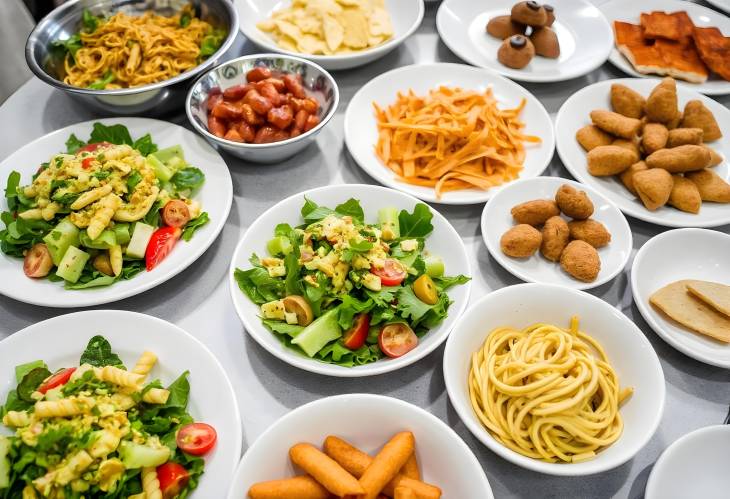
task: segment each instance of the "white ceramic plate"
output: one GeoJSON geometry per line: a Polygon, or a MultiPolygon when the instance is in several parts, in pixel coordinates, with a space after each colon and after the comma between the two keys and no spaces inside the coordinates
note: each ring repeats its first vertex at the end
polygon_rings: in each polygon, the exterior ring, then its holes
{"type": "MultiPolygon", "coordinates": [[[[730,19],[722,14],[693,2],[674,0],[613,0],[601,4],[599,8],[608,20],[612,31],[612,49],[608,59],[613,64],[621,70],[633,76],[655,79],[662,77],[655,75],[645,75],[636,71],[628,60],[615,47],[613,35],[613,21],[619,21],[640,24],[640,16],[641,12],[663,11],[668,13],[678,11],[686,11],[696,26],[701,27],[717,27],[726,36],[730,36],[730,19]]],[[[678,84],[708,95],[721,95],[730,93],[730,82],[711,74],[705,83],[699,84],[677,80],[678,84]]]]}
{"type": "Polygon", "coordinates": [[[727,13],[730,13],[730,1],[726,0],[706,0],[707,2],[717,8],[722,10],[727,13]]]}
{"type": "Polygon", "coordinates": [[[730,425],[717,425],[699,429],[683,436],[671,444],[662,454],[653,467],[646,486],[645,499],[683,499],[694,497],[705,499],[726,499],[730,488],[730,475],[727,471],[727,450],[730,446],[730,425]]]}
{"type": "Polygon", "coordinates": [[[730,344],[723,343],[685,328],[668,317],[649,303],[650,296],[659,289],[675,281],[686,279],[705,280],[730,285],[730,236],[717,231],[689,228],[664,232],[647,241],[638,251],[632,264],[631,281],[633,298],[641,314],[655,332],[676,349],[697,360],[709,364],[730,369],[730,344]]]}
{"type": "Polygon", "coordinates": [[[345,114],[345,139],[348,149],[361,168],[380,183],[407,193],[426,201],[447,204],[471,204],[485,202],[500,188],[485,190],[471,189],[447,192],[438,200],[432,188],[412,185],[396,180],[394,173],[380,162],[374,150],[378,135],[376,119],[373,110],[373,101],[383,107],[390,105],[396,100],[397,92],[405,92],[411,89],[418,95],[426,95],[428,91],[443,85],[483,91],[491,87],[502,109],[517,107],[523,98],[527,101],[520,118],[525,124],[524,134],[542,137],[541,144],[526,144],[526,160],[519,178],[526,178],[540,175],[552,159],[555,141],[551,120],[546,110],[536,97],[519,85],[512,82],[492,71],[458,64],[441,63],[412,65],[396,69],[383,74],[364,85],[352,98],[345,114]]]}
{"type": "Polygon", "coordinates": [[[494,0],[487,2],[468,0],[445,0],[439,8],[436,21],[439,34],[444,43],[459,57],[473,65],[490,69],[516,80],[532,82],[551,82],[567,80],[589,73],[601,65],[607,59],[613,43],[613,34],[609,24],[599,10],[591,3],[585,0],[552,0],[548,2],[555,7],[556,20],[552,27],[558,37],[561,52],[557,60],[535,56],[524,69],[512,69],[499,62],[497,53],[502,41],[488,34],[485,29],[488,21],[496,16],[509,15],[515,0],[494,0]]]}
{"type": "Polygon", "coordinates": [[[170,383],[186,370],[190,371],[189,378],[191,388],[188,409],[195,420],[206,422],[214,427],[218,435],[216,447],[205,458],[205,472],[197,488],[190,497],[196,499],[223,497],[230,481],[241,453],[242,427],[234,392],[225,371],[210,351],[199,340],[175,325],[147,315],[127,311],[95,310],[62,315],[30,326],[0,341],[0,398],[4,401],[8,391],[15,388],[14,365],[37,360],[44,360],[51,370],[63,367],[78,366],[79,359],[91,337],[100,334],[109,341],[113,349],[127,366],[133,365],[144,349],[157,353],[159,359],[148,379],[159,379],[165,384],[170,383]],[[142,334],[130,334],[131,330],[142,334]]]}
{"type": "MultiPolygon", "coordinates": [[[[99,122],[109,125],[119,123],[125,125],[134,139],[149,132],[160,149],[174,145],[181,145],[187,162],[202,169],[206,177],[205,182],[194,198],[200,202],[203,210],[209,213],[210,222],[196,231],[190,242],[180,241],[166,259],[150,272],[143,271],[130,280],[121,280],[110,286],[78,290],[65,290],[63,283],[27,278],[23,272],[23,260],[0,253],[0,294],[31,304],[52,307],[85,307],[117,301],[143,292],[165,282],[185,269],[204,253],[215,240],[222,229],[228,216],[232,201],[232,182],[227,166],[218,153],[201,137],[175,124],[144,118],[121,117],[95,120],[72,125],[58,130],[27,144],[0,162],[1,182],[4,189],[7,175],[13,170],[21,172],[21,185],[28,185],[40,164],[49,160],[52,155],[66,151],[65,142],[72,133],[83,140],[88,139],[93,123],[99,122]]],[[[0,200],[0,211],[8,209],[6,201],[3,196],[0,200]]]]}
{"type": "Polygon", "coordinates": [[[480,441],[500,456],[521,467],[546,474],[566,476],[588,475],[610,470],[628,461],[650,440],[661,420],[665,399],[665,382],[659,360],[651,345],[639,328],[618,310],[603,300],[587,293],[556,285],[536,284],[521,284],[506,287],[482,297],[464,313],[457,323],[447,343],[444,355],[444,377],[450,400],[465,425],[480,441]],[[490,332],[497,327],[509,326],[522,329],[539,321],[567,328],[573,315],[579,316],[581,329],[602,345],[623,386],[634,387],[634,393],[620,409],[624,422],[623,434],[610,446],[602,450],[591,460],[570,464],[548,463],[523,456],[502,445],[483,427],[472,408],[467,383],[472,354],[479,349],[490,332]]]}
{"type": "MultiPolygon", "coordinates": [[[[568,98],[559,111],[555,121],[555,128],[560,131],[557,140],[557,150],[560,158],[568,170],[577,180],[594,188],[613,202],[626,214],[641,220],[668,227],[712,227],[730,223],[730,209],[727,204],[704,202],[699,214],[686,213],[668,206],[663,207],[653,212],[646,209],[639,199],[633,196],[623,185],[618,177],[596,177],[587,172],[586,152],[575,139],[576,132],[582,127],[591,123],[590,112],[595,109],[610,109],[610,88],[613,83],[619,83],[627,86],[648,97],[653,88],[658,84],[658,80],[626,78],[599,82],[582,89],[568,98]]],[[[730,155],[730,144],[726,138],[730,132],[730,110],[715,101],[681,85],[678,89],[679,109],[683,110],[687,101],[695,99],[701,100],[713,113],[725,137],[707,144],[726,158],[724,162],[714,168],[715,172],[724,179],[728,179],[728,164],[727,159],[730,155]]]]}
{"type": "MultiPolygon", "coordinates": [[[[300,210],[306,197],[320,205],[332,208],[350,198],[358,199],[364,211],[366,222],[376,222],[378,208],[390,207],[412,211],[418,200],[408,195],[379,186],[349,184],[322,187],[296,194],[279,202],[254,221],[238,244],[233,256],[229,273],[229,285],[235,309],[249,334],[264,348],[283,361],[305,370],[322,374],[341,377],[354,377],[375,375],[393,371],[418,361],[439,346],[447,337],[454,323],[465,308],[469,297],[471,282],[451,288],[447,293],[453,302],[448,311],[448,317],[439,325],[420,338],[417,348],[405,355],[395,359],[385,358],[370,364],[349,368],[317,361],[284,346],[273,333],[261,324],[259,307],[251,301],[239,288],[233,275],[236,268],[247,269],[252,268],[249,260],[252,254],[267,255],[266,244],[272,238],[275,226],[280,223],[288,223],[293,226],[301,225],[300,210]]],[[[433,231],[425,242],[428,251],[443,258],[446,275],[471,275],[469,261],[462,239],[448,221],[439,213],[431,207],[433,231]]]]}
{"type": "Polygon", "coordinates": [[[312,55],[289,51],[282,48],[266,33],[257,28],[256,24],[269,18],[274,11],[289,7],[292,3],[288,0],[233,0],[240,20],[239,27],[244,36],[263,49],[270,51],[302,57],[315,62],[327,70],[339,70],[352,68],[364,65],[382,57],[390,52],[404,42],[420,25],[424,15],[425,8],[423,0],[385,0],[385,4],[391,18],[394,32],[393,37],[381,45],[365,50],[348,54],[332,55],[312,55]]]}
{"type": "MultiPolygon", "coordinates": [[[[481,226],[482,236],[489,252],[504,268],[514,275],[526,281],[567,286],[576,289],[587,289],[599,286],[609,281],[622,271],[628,261],[632,248],[632,235],[631,230],[624,216],[613,203],[588,186],[560,178],[543,176],[516,182],[507,186],[499,192],[486,204],[481,216],[481,226]],[[601,270],[596,280],[588,283],[577,280],[562,270],[559,262],[552,262],[543,257],[539,252],[527,259],[510,258],[501,251],[500,240],[503,234],[515,225],[510,210],[517,204],[537,199],[553,199],[560,186],[567,184],[586,192],[593,203],[595,211],[591,218],[602,223],[613,237],[608,245],[598,250],[601,261],[601,270]]],[[[562,217],[569,221],[570,217],[562,217]]]]}
{"type": "Polygon", "coordinates": [[[449,426],[423,409],[397,399],[374,394],[350,394],[324,398],[297,408],[274,423],[247,451],[240,463],[228,494],[228,499],[245,498],[251,485],[258,482],[291,477],[299,473],[290,462],[288,452],[290,447],[299,442],[308,442],[320,448],[326,436],[333,435],[342,438],[373,456],[395,433],[408,430],[414,433],[416,441],[416,455],[424,481],[440,487],[444,498],[469,498],[492,499],[493,495],[488,481],[479,463],[469,448],[449,426]]]}

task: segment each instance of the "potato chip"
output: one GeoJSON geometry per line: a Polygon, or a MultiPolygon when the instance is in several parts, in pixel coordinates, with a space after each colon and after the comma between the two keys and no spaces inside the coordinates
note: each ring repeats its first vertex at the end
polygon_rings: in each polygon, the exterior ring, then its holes
{"type": "Polygon", "coordinates": [[[323,21],[322,25],[327,46],[332,53],[335,53],[343,42],[344,38],[344,27],[331,15],[328,14],[323,17],[323,21]]]}
{"type": "Polygon", "coordinates": [[[326,46],[325,42],[320,38],[310,34],[304,34],[299,38],[297,40],[297,44],[300,52],[310,54],[322,54],[325,52],[326,46]]]}
{"type": "Polygon", "coordinates": [[[295,40],[299,40],[303,35],[301,31],[297,26],[290,22],[281,20],[276,20],[275,24],[280,32],[284,35],[288,36],[295,40]]]}
{"type": "Polygon", "coordinates": [[[354,48],[364,48],[368,46],[368,39],[369,29],[367,19],[362,11],[346,8],[338,17],[344,29],[344,45],[354,48]]]}
{"type": "Polygon", "coordinates": [[[374,37],[382,35],[387,38],[391,37],[393,34],[393,29],[390,16],[384,8],[375,8],[369,19],[369,31],[371,36],[374,37]]]}

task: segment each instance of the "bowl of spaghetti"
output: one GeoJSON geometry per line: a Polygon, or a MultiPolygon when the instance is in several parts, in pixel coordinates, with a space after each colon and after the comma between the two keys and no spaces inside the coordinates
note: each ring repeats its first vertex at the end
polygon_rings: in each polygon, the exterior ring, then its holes
{"type": "Polygon", "coordinates": [[[140,114],[162,114],[180,106],[184,101],[189,84],[197,75],[213,66],[233,43],[238,27],[237,13],[228,0],[127,0],[122,2],[110,0],[72,0],[54,10],[37,24],[28,39],[25,50],[26,60],[33,73],[44,82],[82,101],[91,108],[107,113],[131,115],[140,114]]]}
{"type": "Polygon", "coordinates": [[[459,318],[447,342],[443,368],[449,398],[463,422],[474,435],[495,453],[521,467],[548,474],[564,476],[588,475],[613,469],[631,459],[652,437],[662,417],[665,398],[665,384],[662,369],[655,351],[640,329],[617,309],[593,295],[561,286],[542,284],[522,284],[500,289],[481,298],[459,318]]]}

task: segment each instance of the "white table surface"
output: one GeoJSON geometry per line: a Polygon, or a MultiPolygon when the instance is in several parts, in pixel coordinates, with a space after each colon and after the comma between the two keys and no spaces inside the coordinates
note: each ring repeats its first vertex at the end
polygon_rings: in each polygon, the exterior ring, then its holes
{"type": "MultiPolygon", "coordinates": [[[[425,408],[452,426],[476,454],[488,476],[496,498],[574,498],[643,497],[647,476],[662,450],[679,437],[697,428],[722,423],[730,401],[730,371],[705,365],[683,355],[665,343],[648,327],[633,303],[629,282],[630,264],[617,278],[591,292],[628,314],[645,333],[660,357],[667,384],[667,404],[661,425],[649,443],[633,460],[610,472],[583,478],[552,477],[524,470],[491,453],[468,432],[449,403],[442,372],[443,346],[416,364],[391,374],[368,378],[340,379],[320,376],[291,367],[268,354],[246,334],[231,304],[226,275],[235,244],[256,217],[279,200],[302,190],[328,184],[375,183],[356,166],[343,143],[343,115],[353,92],[374,76],[403,65],[434,62],[461,62],[440,40],[434,27],[437,4],[429,3],[422,27],[400,48],[380,60],[364,67],[333,73],[340,87],[341,103],[338,112],[313,145],[294,158],[277,165],[265,166],[249,164],[223,153],[233,178],[234,198],[232,210],[221,236],[194,265],[168,282],[146,293],[101,308],[132,310],[156,316],[179,325],[204,342],[220,360],[234,385],[242,418],[245,450],[271,423],[295,407],[329,395],[362,392],[390,395],[425,408]]],[[[66,125],[100,117],[78,106],[76,101],[33,78],[0,107],[0,157],[4,157],[26,143],[66,125]]],[[[453,207],[435,205],[451,222],[463,238],[472,261],[473,277],[472,302],[487,292],[520,282],[491,259],[482,240],[478,220],[484,205],[453,207]]],[[[607,63],[586,76],[557,84],[525,84],[542,102],[553,117],[570,94],[596,81],[626,76],[607,63]]],[[[0,339],[41,320],[72,311],[31,306],[0,296],[0,339]]],[[[631,219],[635,250],[664,228],[631,219]]],[[[256,52],[256,48],[239,36],[227,57],[256,52]]],[[[570,178],[556,154],[546,174],[570,178]]],[[[163,119],[188,126],[183,112],[163,119]]],[[[730,95],[717,99],[728,106],[730,95]]],[[[5,179],[9,172],[0,172],[0,178],[5,179]]],[[[730,225],[719,229],[730,233],[730,225]]]]}

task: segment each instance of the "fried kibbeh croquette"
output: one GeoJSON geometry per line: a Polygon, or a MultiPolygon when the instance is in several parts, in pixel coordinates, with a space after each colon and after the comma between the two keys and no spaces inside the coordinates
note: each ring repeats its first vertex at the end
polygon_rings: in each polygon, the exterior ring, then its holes
{"type": "Polygon", "coordinates": [[[515,69],[520,69],[525,67],[535,55],[535,49],[530,39],[523,35],[513,35],[503,41],[498,50],[497,56],[499,61],[506,66],[515,69]]]}
{"type": "Polygon", "coordinates": [[[698,189],[695,183],[679,174],[674,174],[673,176],[673,185],[668,202],[668,204],[682,211],[695,214],[700,212],[702,200],[698,189]]]}
{"type": "Polygon", "coordinates": [[[649,168],[660,168],[666,170],[671,173],[681,173],[699,170],[706,168],[709,164],[711,160],[711,154],[707,149],[699,145],[683,145],[669,149],[662,149],[651,154],[645,159],[646,163],[649,168]]]}
{"type": "Polygon", "coordinates": [[[671,120],[665,124],[668,130],[672,130],[676,128],[678,128],[682,118],[682,114],[678,112],[678,115],[672,120],[671,120]]]}
{"type": "Polygon", "coordinates": [[[704,147],[709,151],[711,159],[709,164],[708,167],[713,167],[718,165],[722,163],[724,159],[722,155],[721,155],[714,149],[708,146],[703,144],[703,148],[704,147]]]}
{"type": "Polygon", "coordinates": [[[618,139],[613,140],[611,144],[615,146],[621,147],[630,151],[635,155],[635,161],[639,160],[641,153],[638,142],[634,140],[630,140],[621,138],[616,138],[618,139]]]}
{"type": "Polygon", "coordinates": [[[702,201],[706,201],[720,203],[730,203],[730,185],[716,173],[708,169],[687,173],[686,177],[696,185],[702,201]]]}
{"type": "Polygon", "coordinates": [[[548,4],[543,4],[543,8],[545,9],[547,16],[547,20],[545,24],[545,26],[549,27],[553,25],[555,20],[555,10],[553,6],[548,4]]]}
{"type": "Polygon", "coordinates": [[[678,108],[678,102],[676,88],[676,83],[673,78],[667,77],[662,80],[660,84],[653,89],[646,102],[646,112],[647,116],[651,122],[667,123],[675,119],[679,113],[678,108]]]}
{"type": "Polygon", "coordinates": [[[555,216],[548,219],[545,223],[542,230],[542,242],[540,248],[541,254],[547,259],[554,262],[558,261],[565,247],[569,243],[570,235],[568,224],[564,219],[559,216],[555,216]]]}
{"type": "Polygon", "coordinates": [[[584,282],[591,282],[595,280],[599,273],[601,268],[601,264],[599,256],[596,249],[592,246],[584,241],[578,240],[572,240],[565,248],[560,258],[560,263],[563,270],[573,277],[584,282]]]}
{"type": "Polygon", "coordinates": [[[536,54],[548,58],[558,58],[560,54],[560,47],[558,38],[554,31],[548,27],[539,27],[537,28],[533,28],[530,38],[534,46],[536,54]]]}
{"type": "Polygon", "coordinates": [[[508,256],[515,258],[527,258],[531,256],[540,248],[542,240],[542,236],[541,232],[532,226],[527,224],[520,224],[513,227],[503,234],[500,240],[500,246],[503,253],[508,256]]]}
{"type": "Polygon", "coordinates": [[[635,172],[632,178],[635,190],[641,201],[648,210],[654,211],[663,206],[667,203],[672,190],[673,182],[671,174],[666,170],[659,168],[650,168],[646,170],[635,172]]]}
{"type": "Polygon", "coordinates": [[[637,155],[632,151],[620,146],[612,145],[600,146],[593,149],[587,153],[588,172],[595,176],[610,176],[619,174],[627,169],[638,160],[637,155]]]}
{"type": "Polygon", "coordinates": [[[642,95],[630,88],[624,85],[615,83],[611,85],[610,98],[611,106],[612,110],[624,116],[631,118],[640,119],[644,114],[646,100],[642,95]]]}
{"type": "Polygon", "coordinates": [[[666,145],[667,148],[672,148],[684,145],[699,145],[703,143],[703,130],[700,128],[685,128],[681,127],[670,130],[668,134],[668,139],[666,145]]]}
{"type": "Polygon", "coordinates": [[[526,30],[526,26],[517,22],[513,21],[509,15],[493,17],[488,23],[486,27],[487,33],[494,37],[503,40],[517,34],[524,34],[526,30]]]}
{"type": "Polygon", "coordinates": [[[544,7],[535,1],[523,1],[515,4],[511,10],[511,17],[513,21],[530,26],[537,27],[546,25],[548,20],[548,15],[544,7]]]}
{"type": "Polygon", "coordinates": [[[648,123],[643,127],[642,144],[643,148],[646,154],[650,154],[666,147],[670,133],[666,126],[660,123],[648,123]]]}
{"type": "Polygon", "coordinates": [[[552,200],[539,199],[541,200],[534,200],[522,203],[517,205],[512,208],[511,213],[515,221],[519,224],[526,224],[537,227],[545,223],[547,219],[560,214],[557,204],[552,200]]]}
{"type": "Polygon", "coordinates": [[[579,191],[570,185],[564,184],[557,191],[555,197],[556,204],[562,213],[571,218],[578,220],[583,220],[588,218],[594,213],[594,206],[587,194],[583,191],[579,191]]]}
{"type": "Polygon", "coordinates": [[[605,246],[609,244],[611,240],[611,235],[602,223],[592,219],[574,220],[568,223],[569,230],[571,239],[584,241],[597,249],[605,246]]]}
{"type": "Polygon", "coordinates": [[[640,161],[630,166],[627,170],[626,170],[620,174],[620,179],[623,184],[630,192],[636,196],[638,196],[637,192],[634,185],[633,176],[636,172],[647,170],[648,168],[644,161],[640,161]]]}
{"type": "Polygon", "coordinates": [[[613,136],[594,125],[590,124],[583,127],[576,132],[576,139],[583,149],[587,152],[599,146],[606,145],[610,145],[613,141],[613,136]]]}
{"type": "Polygon", "coordinates": [[[703,142],[711,142],[719,139],[723,136],[721,130],[712,112],[699,100],[691,100],[686,103],[680,125],[683,128],[701,128],[703,131],[703,142]]]}
{"type": "Polygon", "coordinates": [[[642,125],[641,120],[634,118],[630,118],[616,112],[604,110],[594,110],[590,112],[590,117],[594,125],[606,132],[615,136],[627,139],[632,139],[637,136],[642,125]]]}

